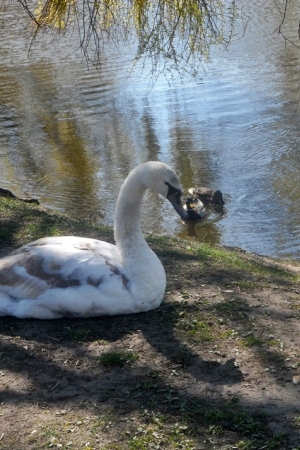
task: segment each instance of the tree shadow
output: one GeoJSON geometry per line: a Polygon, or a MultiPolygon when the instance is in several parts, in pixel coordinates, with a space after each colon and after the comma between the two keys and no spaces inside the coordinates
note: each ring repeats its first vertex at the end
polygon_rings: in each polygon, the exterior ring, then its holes
{"type": "MultiPolygon", "coordinates": [[[[287,411],[295,411],[294,405],[285,404],[281,406],[274,405],[272,414],[264,412],[264,407],[253,400],[239,400],[235,397],[229,398],[216,388],[220,381],[202,369],[201,384],[195,380],[193,385],[177,383],[177,377],[183,377],[187,367],[176,369],[181,373],[174,374],[174,383],[171,376],[162,377],[161,367],[157,367],[149,361],[145,364],[126,364],[116,367],[102,368],[96,357],[91,357],[87,349],[77,346],[73,354],[74,358],[85,358],[89,360],[87,365],[66,366],[63,361],[58,362],[51,358],[50,353],[42,357],[24,344],[24,339],[18,344],[3,340],[1,354],[6,356],[2,357],[1,369],[19,373],[31,378],[30,389],[14,389],[13,384],[1,393],[1,404],[30,405],[41,405],[45,408],[55,407],[56,409],[70,407],[73,412],[76,407],[93,410],[98,415],[109,410],[116,423],[125,415],[142,413],[146,424],[148,415],[163,417],[168,424],[183,420],[188,427],[195,430],[193,434],[194,441],[200,445],[208,429],[212,430],[216,427],[222,430],[222,438],[227,437],[229,443],[251,438],[256,446],[248,447],[254,449],[262,448],[263,443],[272,442],[272,449],[280,448],[284,445],[300,443],[300,431],[288,420],[284,420],[284,433],[278,434],[281,425],[273,431],[277,416],[285,419],[287,411]],[[204,379],[211,382],[210,388],[200,388],[204,379]],[[277,435],[279,445],[275,446],[277,435]]],[[[55,354],[64,353],[66,342],[56,345],[55,354]]],[[[223,370],[233,370],[232,361],[228,360],[223,366],[223,370]]],[[[25,329],[24,337],[30,342],[30,333],[25,329]]],[[[46,325],[45,334],[51,330],[46,325]]],[[[29,320],[24,324],[33,325],[29,320]]],[[[214,361],[209,369],[214,368],[214,361]]],[[[14,326],[14,320],[10,325],[14,326]]],[[[118,336],[122,339],[122,333],[118,336]]]]}
{"type": "MultiPolygon", "coordinates": [[[[177,322],[178,312],[173,305],[166,303],[157,310],[135,315],[89,319],[60,319],[52,321],[26,320],[22,321],[12,318],[0,318],[0,333],[9,340],[19,338],[29,342],[33,341],[41,345],[51,343],[71,349],[78,343],[79,347],[75,350],[76,356],[80,356],[80,345],[96,341],[104,341],[113,344],[135,333],[140,332],[155,351],[165,358],[172,364],[176,364],[183,367],[197,380],[208,381],[212,377],[220,383],[232,384],[239,383],[243,378],[240,369],[234,365],[233,359],[221,363],[217,361],[205,360],[188,345],[181,342],[174,334],[174,328],[177,322]]],[[[18,358],[19,362],[28,357],[28,352],[21,348],[21,354],[18,358]]],[[[10,354],[15,352],[3,349],[4,354],[10,354]]],[[[3,366],[7,358],[3,358],[2,362],[3,366]]],[[[23,371],[25,366],[21,366],[23,371]]]]}

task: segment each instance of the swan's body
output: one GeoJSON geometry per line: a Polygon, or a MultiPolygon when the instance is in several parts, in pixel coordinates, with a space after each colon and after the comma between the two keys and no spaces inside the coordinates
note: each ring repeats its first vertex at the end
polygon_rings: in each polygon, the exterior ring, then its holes
{"type": "Polygon", "coordinates": [[[147,188],[151,188],[170,200],[181,217],[186,218],[186,213],[180,203],[181,189],[176,175],[167,165],[157,162],[149,162],[140,165],[131,172],[122,186],[117,202],[115,216],[115,245],[93,239],[69,236],[43,238],[24,246],[0,260],[0,315],[10,315],[20,318],[29,318],[52,319],[64,317],[85,317],[136,313],[153,309],[159,306],[163,298],[166,284],[166,277],[164,269],[158,258],[148,246],[143,236],[139,222],[142,199],[147,188]]]}
{"type": "Polygon", "coordinates": [[[190,187],[189,192],[194,198],[198,198],[201,201],[206,204],[210,204],[216,206],[222,206],[225,204],[222,193],[220,190],[214,190],[209,188],[203,187],[199,187],[201,188],[191,188],[190,187]]]}

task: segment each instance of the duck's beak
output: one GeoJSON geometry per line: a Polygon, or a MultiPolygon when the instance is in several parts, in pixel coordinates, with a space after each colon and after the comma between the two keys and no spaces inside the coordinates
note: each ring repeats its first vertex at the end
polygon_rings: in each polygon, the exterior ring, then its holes
{"type": "Polygon", "coordinates": [[[181,198],[179,194],[177,193],[173,193],[175,194],[168,195],[167,198],[171,203],[176,211],[180,216],[183,220],[188,220],[188,215],[183,206],[181,202],[181,198]]]}

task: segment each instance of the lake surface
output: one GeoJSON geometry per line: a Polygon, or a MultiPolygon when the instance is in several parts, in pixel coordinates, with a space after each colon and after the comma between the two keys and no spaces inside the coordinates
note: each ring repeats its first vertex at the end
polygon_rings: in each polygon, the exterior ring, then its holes
{"type": "MultiPolygon", "coordinates": [[[[190,186],[207,186],[219,189],[225,194],[226,204],[223,213],[208,208],[206,219],[196,224],[183,224],[166,201],[151,193],[146,196],[142,220],[144,231],[173,235],[205,242],[240,247],[248,251],[271,256],[300,258],[300,198],[298,194],[300,183],[300,50],[286,43],[275,31],[282,18],[272,0],[257,1],[245,4],[244,17],[248,19],[245,35],[235,39],[226,51],[212,49],[211,59],[201,80],[175,80],[170,84],[161,76],[153,87],[147,71],[132,70],[130,52],[110,49],[104,53],[101,76],[94,70],[88,70],[80,53],[72,53],[71,42],[64,38],[51,45],[45,40],[34,46],[29,56],[27,50],[28,42],[23,31],[27,21],[16,7],[8,9],[0,33],[0,185],[20,197],[38,198],[42,205],[65,212],[71,216],[88,218],[97,223],[113,225],[114,207],[119,189],[128,172],[139,163],[149,160],[160,160],[175,168],[186,194],[190,186]]],[[[297,40],[300,9],[295,1],[293,17],[288,17],[285,28],[288,36],[297,40]]]]}

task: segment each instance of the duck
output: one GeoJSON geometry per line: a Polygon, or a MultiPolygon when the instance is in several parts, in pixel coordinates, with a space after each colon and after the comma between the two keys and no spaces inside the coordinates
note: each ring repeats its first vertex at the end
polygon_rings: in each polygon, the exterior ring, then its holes
{"type": "Polygon", "coordinates": [[[188,215],[188,219],[184,220],[186,221],[203,219],[206,215],[206,211],[203,203],[194,195],[191,197],[187,197],[185,202],[183,206],[186,211],[188,215]]]}
{"type": "Polygon", "coordinates": [[[121,187],[116,204],[114,220],[114,232],[115,244],[90,238],[70,236],[45,237],[29,243],[0,259],[0,316],[12,316],[22,319],[32,318],[37,319],[82,318],[101,316],[110,316],[145,312],[157,308],[162,302],[166,286],[166,275],[162,263],[148,245],[141,230],[140,217],[143,198],[147,189],[153,190],[169,201],[182,219],[186,219],[188,215],[184,209],[181,200],[182,191],[178,178],[173,170],[163,162],[149,161],[136,166],[129,174],[121,187]]]}
{"type": "Polygon", "coordinates": [[[189,189],[189,193],[193,196],[195,196],[204,203],[206,204],[210,204],[216,206],[222,206],[225,204],[222,193],[220,190],[215,190],[208,188],[204,187],[200,187],[198,188],[191,188],[189,189]]]}

